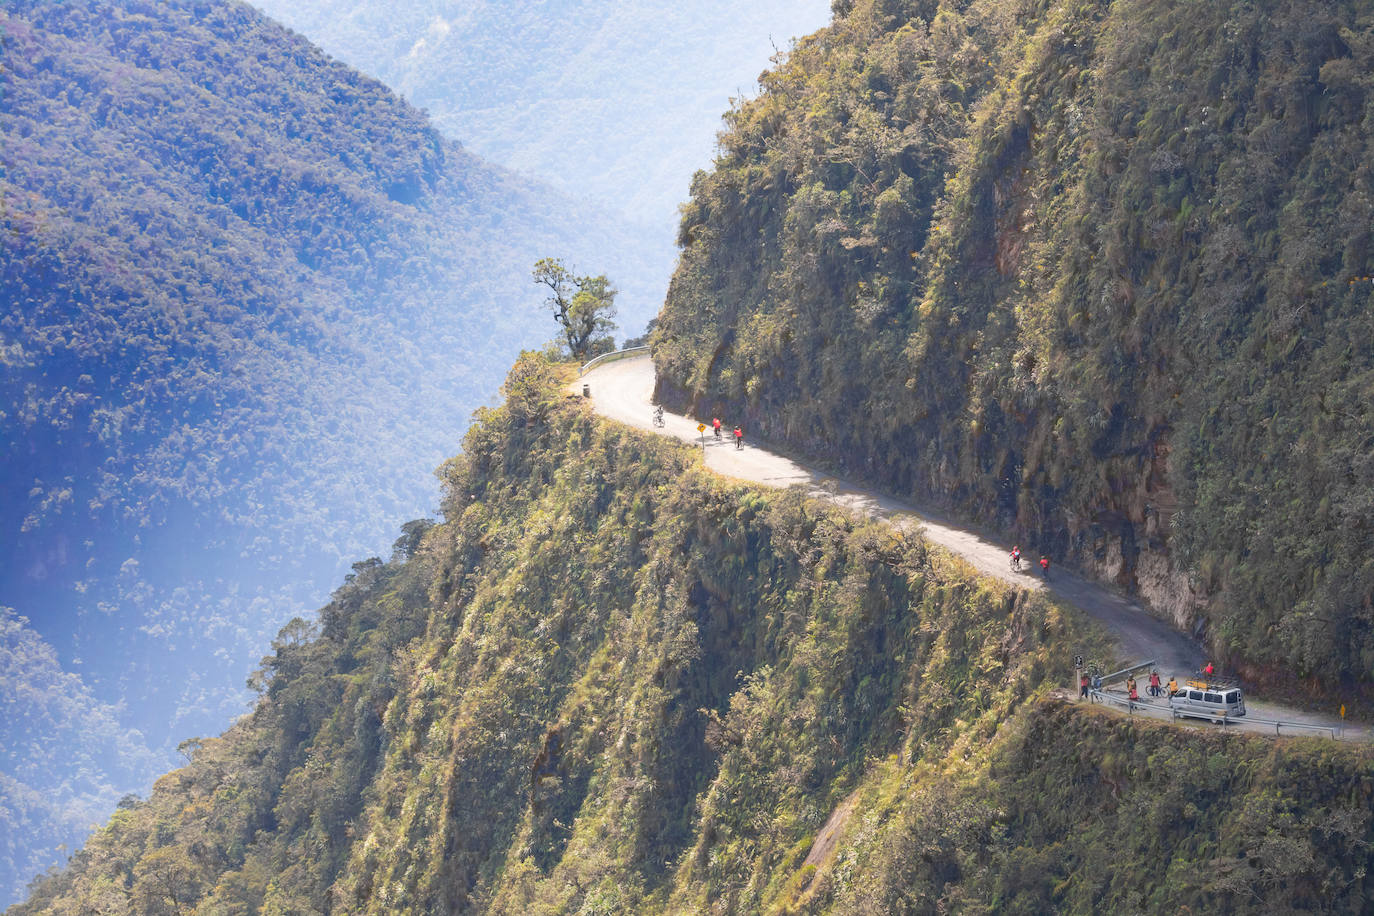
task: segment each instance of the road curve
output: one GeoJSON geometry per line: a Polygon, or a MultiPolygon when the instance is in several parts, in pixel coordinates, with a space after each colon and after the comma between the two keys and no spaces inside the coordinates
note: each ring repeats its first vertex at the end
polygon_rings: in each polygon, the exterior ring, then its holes
{"type": "MultiPolygon", "coordinates": [[[[1171,675],[1182,677],[1202,666],[1205,654],[1200,646],[1119,593],[1062,569],[1054,569],[1049,584],[1028,569],[1017,573],[1008,568],[1009,547],[995,543],[938,515],[891,497],[867,491],[848,482],[769,451],[746,438],[745,448],[736,450],[728,431],[717,441],[708,429],[704,438],[699,433],[697,420],[666,412],[664,428],[652,427],[655,366],[646,354],[596,366],[576,381],[571,389],[580,393],[584,384],[590,388],[592,406],[598,414],[636,428],[664,434],[702,447],[706,467],[721,475],[772,487],[805,486],[816,496],[903,528],[918,529],[928,541],[942,546],[965,559],[981,573],[1029,590],[1048,589],[1101,624],[1117,638],[1121,658],[1129,662],[1154,659],[1165,681],[1171,675]]],[[[1247,705],[1257,717],[1339,727],[1340,719],[1247,698],[1247,705]]],[[[1346,730],[1349,737],[1368,737],[1367,728],[1352,726],[1346,730]]]]}

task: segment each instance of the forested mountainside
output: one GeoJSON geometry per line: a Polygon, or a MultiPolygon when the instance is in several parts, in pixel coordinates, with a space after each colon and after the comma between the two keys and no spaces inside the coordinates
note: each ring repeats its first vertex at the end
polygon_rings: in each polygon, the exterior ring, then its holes
{"type": "Polygon", "coordinates": [[[1368,869],[1374,758],[1366,747],[1202,733],[1120,718],[1044,697],[1046,687],[1065,678],[1071,649],[1100,650],[1078,621],[1041,595],[982,580],[941,550],[790,491],[763,493],[709,476],[693,449],[595,419],[583,401],[565,398],[547,362],[525,355],[508,376],[505,406],[482,411],[459,456],[443,467],[443,521],[407,525],[390,559],[362,562],[314,621],[295,620],[281,632],[256,678],[262,696],[251,716],[194,749],[191,764],[162,778],[149,799],[123,808],[72,860],[8,913],[532,913],[1054,911],[1201,910],[1259,913],[1298,907],[1357,913],[1374,888],[1368,869]],[[838,842],[812,848],[827,822],[838,842]]]}
{"type": "Polygon", "coordinates": [[[1250,674],[1368,682],[1374,679],[1374,256],[1370,243],[1374,218],[1374,17],[1366,3],[977,0],[837,0],[834,24],[803,42],[762,81],[763,93],[732,111],[714,170],[698,175],[680,227],[683,251],[654,346],[665,397],[701,412],[745,416],[751,434],[779,439],[895,491],[947,507],[1028,546],[1137,591],[1250,674]]]}
{"type": "Polygon", "coordinates": [[[167,766],[178,737],[217,732],[244,708],[243,679],[268,639],[295,610],[318,606],[351,561],[389,543],[394,526],[432,506],[433,469],[456,448],[473,408],[487,401],[518,351],[553,336],[528,276],[535,259],[555,254],[592,266],[596,252],[616,249],[616,227],[563,196],[484,163],[438,135],[419,111],[242,4],[186,2],[16,2],[0,8],[0,532],[7,556],[0,568],[0,712],[6,736],[0,786],[0,901],[95,819],[167,766]],[[126,733],[94,748],[80,735],[119,727],[126,733]]]}

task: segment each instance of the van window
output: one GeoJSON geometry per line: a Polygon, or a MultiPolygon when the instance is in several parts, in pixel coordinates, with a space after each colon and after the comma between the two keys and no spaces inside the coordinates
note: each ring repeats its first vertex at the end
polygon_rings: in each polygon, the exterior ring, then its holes
{"type": "Polygon", "coordinates": [[[1190,700],[1200,701],[1203,699],[1203,695],[1201,691],[1193,690],[1188,691],[1188,696],[1190,700]]]}
{"type": "Polygon", "coordinates": [[[1209,703],[1214,703],[1218,704],[1222,703],[1222,697],[1220,694],[1210,693],[1205,693],[1205,701],[1209,703]]]}
{"type": "Polygon", "coordinates": [[[1224,695],[1226,703],[1234,705],[1239,702],[1239,691],[1231,691],[1224,695]]]}

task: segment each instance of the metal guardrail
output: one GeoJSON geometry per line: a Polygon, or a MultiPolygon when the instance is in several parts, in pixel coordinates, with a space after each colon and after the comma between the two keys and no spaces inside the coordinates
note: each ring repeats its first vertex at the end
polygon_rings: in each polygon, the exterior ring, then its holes
{"type": "Polygon", "coordinates": [[[610,362],[649,352],[651,347],[645,346],[629,348],[600,355],[582,365],[579,371],[579,378],[592,368],[603,363],[610,362]]]}
{"type": "Polygon", "coordinates": [[[1327,733],[1332,740],[1340,740],[1344,733],[1343,727],[1315,725],[1277,720],[1260,719],[1249,716],[1237,717],[1222,715],[1210,716],[1198,713],[1182,714],[1171,706],[1165,706],[1140,700],[1132,700],[1102,690],[1090,689],[1089,694],[1090,702],[1098,702],[1124,709],[1131,715],[1140,712],[1146,714],[1167,714],[1172,721],[1181,718],[1196,718],[1224,725],[1274,727],[1276,736],[1282,736],[1282,729],[1302,730],[1327,733]]]}
{"type": "Polygon", "coordinates": [[[1149,668],[1154,668],[1156,664],[1156,660],[1147,660],[1127,667],[1102,677],[1102,682],[1105,684],[1111,683],[1128,675],[1136,671],[1149,668]]]}
{"type": "MultiPolygon", "coordinates": [[[[1280,729],[1284,728],[1293,729],[1304,729],[1319,732],[1328,732],[1332,740],[1338,740],[1344,736],[1344,727],[1313,725],[1275,720],[1255,719],[1248,716],[1243,720],[1244,724],[1270,726],[1274,726],[1276,736],[1281,735],[1280,729]]],[[[1237,724],[1243,724],[1240,720],[1235,720],[1237,724]]]]}

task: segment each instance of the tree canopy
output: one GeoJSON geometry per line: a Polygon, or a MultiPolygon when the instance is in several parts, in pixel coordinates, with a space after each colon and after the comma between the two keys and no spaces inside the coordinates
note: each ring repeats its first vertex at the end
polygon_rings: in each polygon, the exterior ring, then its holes
{"type": "Polygon", "coordinates": [[[616,290],[605,275],[588,276],[578,275],[558,259],[544,258],[535,263],[532,273],[534,282],[550,290],[544,302],[562,329],[563,338],[569,352],[575,359],[582,360],[614,348],[613,332],[617,326],[614,320],[616,290]]]}

